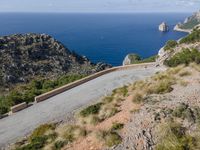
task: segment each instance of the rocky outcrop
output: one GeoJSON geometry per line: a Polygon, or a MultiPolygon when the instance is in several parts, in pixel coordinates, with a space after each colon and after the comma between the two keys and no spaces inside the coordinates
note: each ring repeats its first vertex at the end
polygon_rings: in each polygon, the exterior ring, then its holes
{"type": "Polygon", "coordinates": [[[184,32],[189,33],[193,32],[192,31],[192,29],[183,29],[181,28],[182,24],[180,23],[179,23],[174,27],[174,31],[184,32]]]}
{"type": "Polygon", "coordinates": [[[174,30],[178,31],[189,32],[187,31],[191,32],[191,30],[200,24],[200,11],[197,12],[196,12],[191,16],[186,18],[184,22],[183,23],[179,23],[175,26],[174,30]]]}
{"type": "Polygon", "coordinates": [[[168,25],[164,22],[162,22],[159,26],[159,31],[166,32],[170,29],[169,28],[168,25]]]}
{"type": "Polygon", "coordinates": [[[123,66],[128,65],[135,63],[136,63],[141,60],[140,56],[136,54],[129,54],[124,58],[123,62],[123,66]]]}
{"type": "Polygon", "coordinates": [[[90,62],[87,58],[79,55],[74,52],[72,52],[68,49],[62,44],[52,37],[48,35],[44,34],[24,34],[26,35],[18,34],[13,35],[0,37],[0,79],[0,84],[5,86],[19,83],[23,82],[27,82],[32,79],[37,77],[52,78],[56,77],[63,74],[69,73],[90,74],[110,67],[112,66],[102,63],[94,64],[90,62]]]}
{"type": "Polygon", "coordinates": [[[171,50],[164,50],[164,47],[161,48],[158,53],[158,58],[156,60],[157,65],[158,65],[162,66],[164,63],[164,61],[170,58],[177,53],[182,51],[184,49],[188,49],[186,48],[190,49],[194,49],[192,48],[199,50],[200,52],[200,42],[196,42],[196,43],[185,44],[185,43],[180,44],[174,48],[173,48],[172,52],[171,50]]]}

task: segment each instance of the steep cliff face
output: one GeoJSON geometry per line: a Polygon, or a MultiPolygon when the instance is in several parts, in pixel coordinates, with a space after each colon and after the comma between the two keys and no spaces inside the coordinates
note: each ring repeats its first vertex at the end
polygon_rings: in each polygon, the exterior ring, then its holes
{"type": "Polygon", "coordinates": [[[188,30],[195,28],[194,27],[200,24],[200,11],[199,11],[197,12],[196,12],[191,16],[185,19],[186,20],[182,23],[177,24],[175,28],[175,30],[181,29],[185,30],[183,29],[188,30]]]}
{"type": "Polygon", "coordinates": [[[19,34],[1,37],[0,38],[0,82],[1,86],[4,85],[14,84],[22,82],[27,82],[32,79],[38,77],[53,78],[60,75],[68,73],[90,74],[104,69],[111,66],[101,63],[97,64],[93,64],[85,57],[80,56],[66,48],[65,46],[50,36],[45,34],[24,34],[26,35],[19,34]]]}

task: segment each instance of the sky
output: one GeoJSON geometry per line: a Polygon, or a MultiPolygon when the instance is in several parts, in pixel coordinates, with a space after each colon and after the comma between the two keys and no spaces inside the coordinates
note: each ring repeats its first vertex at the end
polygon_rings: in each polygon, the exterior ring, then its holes
{"type": "Polygon", "coordinates": [[[200,9],[200,0],[0,0],[0,12],[192,12],[196,11],[200,9]]]}

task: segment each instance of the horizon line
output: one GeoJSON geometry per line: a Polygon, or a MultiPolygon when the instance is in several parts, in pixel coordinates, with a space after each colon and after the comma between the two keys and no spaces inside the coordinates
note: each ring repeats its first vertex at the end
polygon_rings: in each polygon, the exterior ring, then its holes
{"type": "Polygon", "coordinates": [[[133,13],[193,13],[196,11],[169,11],[171,12],[163,11],[126,11],[128,12],[124,11],[112,11],[96,12],[92,12],[94,11],[88,12],[90,11],[86,12],[87,11],[80,12],[82,11],[78,12],[68,11],[69,12],[65,11],[67,12],[62,11],[64,12],[53,11],[55,12],[51,11],[53,12],[47,11],[46,12],[40,11],[42,12],[38,11],[39,12],[33,11],[0,11],[0,13],[56,13],[61,14],[66,13],[73,14],[71,13],[76,14],[74,13],[78,14],[82,13],[85,14],[83,13],[87,14],[91,13],[96,14],[104,14],[106,13],[115,14],[113,13],[117,14],[122,13],[120,14],[125,13],[130,13],[128,14],[133,13]]]}

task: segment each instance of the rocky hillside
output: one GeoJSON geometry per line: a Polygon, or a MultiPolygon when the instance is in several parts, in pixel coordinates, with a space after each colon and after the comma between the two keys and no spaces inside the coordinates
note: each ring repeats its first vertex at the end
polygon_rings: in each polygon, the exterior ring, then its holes
{"type": "Polygon", "coordinates": [[[31,148],[35,150],[39,148],[51,150],[57,149],[84,150],[123,150],[127,149],[134,150],[196,150],[200,149],[200,143],[199,139],[200,131],[199,127],[200,123],[200,105],[199,101],[200,95],[200,66],[195,64],[191,64],[187,67],[179,66],[175,68],[171,68],[163,72],[159,72],[150,78],[142,81],[137,81],[126,86],[116,89],[106,97],[104,97],[97,103],[87,107],[78,112],[73,123],[57,123],[41,125],[32,132],[28,138],[26,137],[12,146],[21,150],[27,150],[31,148]]]}
{"type": "Polygon", "coordinates": [[[27,82],[37,77],[52,78],[68,73],[89,74],[102,70],[110,66],[106,64],[101,63],[97,64],[93,64],[85,57],[80,56],[66,48],[65,46],[50,36],[45,34],[24,34],[26,35],[19,34],[1,37],[0,38],[0,82],[1,86],[5,86],[12,85],[18,83],[22,83],[27,82]]]}
{"type": "Polygon", "coordinates": [[[194,28],[196,26],[200,24],[200,11],[199,11],[197,12],[196,12],[191,16],[185,19],[186,20],[182,23],[177,24],[175,28],[175,30],[181,29],[180,30],[182,29],[185,30],[190,30],[194,28]]]}
{"type": "Polygon", "coordinates": [[[142,59],[139,55],[132,53],[130,54],[129,54],[124,58],[123,63],[124,67],[126,65],[135,64],[142,63],[155,62],[157,56],[152,56],[148,58],[142,59]]]}
{"type": "MultiPolygon", "coordinates": [[[[167,42],[165,46],[160,49],[158,53],[157,64],[160,65],[166,64],[167,61],[177,58],[176,59],[175,61],[177,62],[182,60],[183,62],[185,59],[185,57],[184,56],[189,55],[190,55],[194,52],[195,54],[195,50],[200,51],[200,29],[194,29],[194,31],[192,31],[192,33],[185,37],[179,40],[180,41],[175,41],[171,40],[167,42]],[[181,56],[183,56],[180,60],[177,59],[181,56]],[[189,50],[190,52],[186,54],[186,51],[189,50]]],[[[190,58],[190,60],[188,60],[188,63],[195,60],[193,59],[195,58],[190,58]]],[[[198,55],[193,56],[196,57],[198,57],[198,55]]],[[[197,60],[197,58],[195,59],[197,60]]],[[[195,62],[197,63],[199,62],[195,62]]]]}

